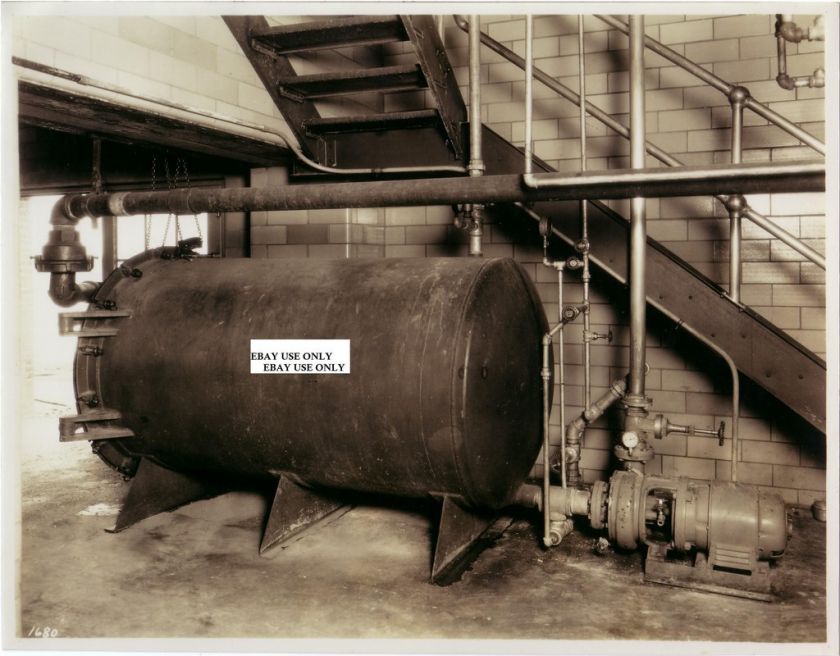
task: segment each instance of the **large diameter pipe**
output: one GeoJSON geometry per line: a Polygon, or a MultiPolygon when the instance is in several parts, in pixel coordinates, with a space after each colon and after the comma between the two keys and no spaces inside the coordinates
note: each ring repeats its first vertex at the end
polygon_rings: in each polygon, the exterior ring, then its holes
{"type": "Polygon", "coordinates": [[[229,188],[221,189],[191,188],[160,191],[121,192],[97,194],[74,194],[58,202],[69,207],[68,218],[77,220],[86,216],[117,216],[156,213],[188,214],[224,212],[461,204],[470,203],[501,203],[613,198],[709,195],[719,193],[825,191],[825,163],[818,161],[791,163],[750,163],[735,167],[727,165],[714,168],[694,167],[663,169],[622,170],[562,175],[547,173],[531,175],[536,187],[523,186],[522,176],[515,174],[469,177],[317,184],[302,184],[261,188],[229,188]]]}
{"type": "Polygon", "coordinates": [[[469,21],[469,90],[470,100],[469,119],[470,141],[470,160],[468,166],[469,175],[474,176],[483,175],[484,167],[482,152],[481,88],[480,69],[480,16],[471,14],[469,21]]]}
{"type": "MultiPolygon", "coordinates": [[[[630,350],[629,367],[630,371],[629,396],[637,403],[644,403],[646,331],[645,250],[647,245],[645,203],[644,197],[638,196],[631,200],[630,249],[630,350]]],[[[630,159],[632,169],[644,169],[645,155],[644,18],[634,14],[630,19],[630,159]]]]}

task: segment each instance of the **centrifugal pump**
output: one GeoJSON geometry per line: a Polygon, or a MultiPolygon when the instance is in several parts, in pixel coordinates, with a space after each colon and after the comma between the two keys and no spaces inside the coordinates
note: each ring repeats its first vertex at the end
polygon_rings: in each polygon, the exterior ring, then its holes
{"type": "MultiPolygon", "coordinates": [[[[550,504],[557,517],[586,516],[593,529],[606,529],[611,542],[622,549],[635,549],[641,545],[646,545],[645,580],[770,600],[769,562],[783,556],[791,530],[782,498],[752,486],[737,483],[655,475],[643,475],[633,471],[615,471],[608,482],[598,480],[590,489],[552,486],[550,504]]],[[[536,485],[524,485],[516,498],[522,504],[542,508],[542,490],[536,485]]]]}

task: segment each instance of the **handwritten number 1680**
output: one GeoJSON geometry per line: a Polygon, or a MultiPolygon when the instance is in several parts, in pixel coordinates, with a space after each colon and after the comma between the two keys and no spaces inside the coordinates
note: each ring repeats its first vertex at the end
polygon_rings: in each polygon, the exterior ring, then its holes
{"type": "Polygon", "coordinates": [[[54,638],[58,636],[58,628],[43,627],[35,626],[33,625],[26,637],[49,638],[54,638]]]}

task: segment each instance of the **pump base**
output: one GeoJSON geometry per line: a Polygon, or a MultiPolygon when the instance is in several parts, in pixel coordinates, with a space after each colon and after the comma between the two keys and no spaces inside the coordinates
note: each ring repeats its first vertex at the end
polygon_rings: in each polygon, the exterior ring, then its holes
{"type": "Polygon", "coordinates": [[[688,559],[681,561],[664,560],[664,553],[649,547],[644,569],[644,582],[655,583],[769,602],[775,601],[775,597],[771,592],[771,583],[768,562],[756,562],[751,572],[739,573],[717,569],[711,566],[703,553],[697,552],[693,566],[688,559]]]}

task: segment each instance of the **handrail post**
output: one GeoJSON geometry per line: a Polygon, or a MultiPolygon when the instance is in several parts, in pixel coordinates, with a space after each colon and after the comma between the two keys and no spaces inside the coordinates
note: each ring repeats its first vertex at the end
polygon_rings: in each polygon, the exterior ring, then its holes
{"type": "MultiPolygon", "coordinates": [[[[590,250],[588,226],[588,201],[584,199],[580,201],[581,223],[581,240],[575,245],[582,257],[583,311],[584,378],[584,407],[588,408],[591,404],[591,342],[596,338],[591,329],[590,285],[591,281],[590,262],[590,250]]],[[[578,22],[579,82],[580,89],[579,98],[581,169],[582,173],[587,170],[586,94],[585,73],[584,20],[583,15],[578,15],[578,22]]]]}
{"type": "MultiPolygon", "coordinates": [[[[741,259],[742,215],[747,203],[742,195],[733,195],[726,200],[725,206],[729,214],[730,222],[730,273],[729,296],[733,302],[740,304],[740,293],[742,268],[741,259]]],[[[731,110],[731,164],[738,164],[742,163],[743,140],[743,114],[746,101],[750,96],[749,91],[741,86],[734,86],[728,94],[731,110]]]]}

